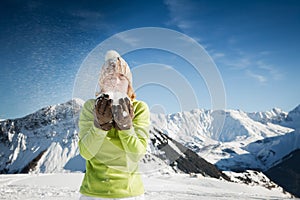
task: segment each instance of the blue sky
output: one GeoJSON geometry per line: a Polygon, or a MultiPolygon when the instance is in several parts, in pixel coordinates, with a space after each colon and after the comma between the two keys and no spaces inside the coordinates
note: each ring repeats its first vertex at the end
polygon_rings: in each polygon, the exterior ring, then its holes
{"type": "MultiPolygon", "coordinates": [[[[226,109],[241,109],[249,112],[269,110],[274,107],[279,107],[286,111],[290,111],[300,103],[299,80],[300,68],[300,36],[300,4],[297,0],[273,1],[268,0],[248,1],[166,1],[71,1],[29,1],[5,0],[0,2],[0,91],[1,95],[0,106],[0,118],[13,118],[20,117],[33,112],[45,106],[66,102],[71,99],[76,74],[87,55],[99,44],[108,38],[120,32],[141,27],[161,27],[171,29],[187,35],[202,45],[215,62],[224,83],[226,94],[226,109]]],[[[171,53],[152,49],[144,49],[123,55],[132,69],[139,65],[150,63],[159,63],[167,65],[181,73],[190,83],[199,101],[199,108],[211,109],[212,105],[209,92],[203,78],[195,74],[192,68],[186,61],[171,53]]],[[[153,84],[137,90],[138,99],[145,100],[153,111],[162,110],[166,113],[172,113],[181,111],[175,96],[166,88],[153,84]]]]}

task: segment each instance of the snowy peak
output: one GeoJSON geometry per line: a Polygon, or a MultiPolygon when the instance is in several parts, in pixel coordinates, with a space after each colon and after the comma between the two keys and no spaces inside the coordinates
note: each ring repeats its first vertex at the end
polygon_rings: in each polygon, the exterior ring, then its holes
{"type": "Polygon", "coordinates": [[[255,121],[248,117],[248,115],[244,112],[242,111],[230,110],[225,112],[225,122],[221,132],[218,138],[214,138],[212,139],[217,139],[218,141],[225,142],[238,141],[242,141],[248,138],[250,138],[257,139],[275,135],[277,134],[273,132],[268,130],[265,125],[255,121]]]}
{"type": "Polygon", "coordinates": [[[247,169],[254,169],[265,170],[272,166],[277,160],[300,146],[294,141],[298,141],[297,133],[293,133],[294,129],[270,122],[274,118],[280,116],[287,116],[284,112],[279,109],[275,109],[263,115],[268,117],[269,121],[264,124],[247,113],[240,110],[221,110],[211,111],[198,109],[188,112],[183,112],[170,115],[151,115],[151,120],[154,127],[159,127],[161,132],[178,141],[182,144],[196,152],[211,163],[216,164],[220,169],[227,170],[243,171],[247,169]]]}
{"type": "Polygon", "coordinates": [[[282,123],[292,128],[299,129],[300,129],[300,106],[299,104],[296,108],[289,112],[285,121],[286,122],[282,123]]]}
{"type": "Polygon", "coordinates": [[[238,110],[226,110],[228,111],[220,110],[212,111],[197,109],[188,112],[184,112],[168,115],[161,115],[151,114],[151,120],[153,125],[161,128],[163,132],[171,134],[170,137],[180,141],[196,141],[206,143],[238,141],[247,139],[251,139],[252,141],[284,134],[293,130],[291,129],[274,125],[273,123],[272,125],[262,123],[253,119],[245,112],[238,110]]]}
{"type": "Polygon", "coordinates": [[[248,116],[252,119],[259,122],[264,124],[271,123],[280,125],[288,127],[295,129],[299,129],[300,127],[300,105],[299,105],[291,111],[287,113],[278,108],[275,108],[270,111],[264,112],[257,112],[249,113],[248,116]]]}
{"type": "Polygon", "coordinates": [[[296,115],[299,115],[300,113],[300,104],[291,111],[290,110],[289,114],[295,113],[293,114],[299,113],[296,115]]]}
{"type": "MultiPolygon", "coordinates": [[[[30,169],[29,165],[34,166],[38,165],[36,159],[39,158],[38,161],[47,161],[46,157],[56,152],[61,151],[65,153],[59,153],[59,158],[56,157],[58,161],[67,161],[76,154],[77,145],[77,130],[75,124],[77,124],[78,117],[82,103],[79,99],[74,99],[65,103],[43,108],[32,114],[13,120],[5,120],[0,122],[0,173],[13,173],[26,172],[26,169],[30,169]],[[49,149],[53,149],[50,153],[49,149]]],[[[50,168],[44,167],[40,168],[42,173],[43,172],[54,170],[58,166],[50,165],[50,168]]],[[[44,165],[41,162],[40,165],[44,165]]]]}
{"type": "Polygon", "coordinates": [[[271,123],[278,124],[285,120],[287,116],[288,113],[284,111],[283,111],[279,108],[274,108],[270,111],[262,112],[257,112],[249,113],[248,116],[252,119],[254,120],[265,124],[270,122],[271,123]]]}
{"type": "Polygon", "coordinates": [[[24,123],[35,122],[37,123],[40,122],[42,118],[45,121],[40,123],[42,123],[42,125],[46,125],[47,124],[43,124],[46,121],[51,122],[50,121],[54,122],[55,120],[66,119],[71,119],[75,117],[73,116],[77,116],[83,104],[85,102],[79,99],[73,99],[65,103],[49,106],[47,106],[35,112],[24,117],[12,120],[6,120],[0,121],[1,122],[8,122],[13,121],[19,125],[20,122],[26,122],[24,123]]]}

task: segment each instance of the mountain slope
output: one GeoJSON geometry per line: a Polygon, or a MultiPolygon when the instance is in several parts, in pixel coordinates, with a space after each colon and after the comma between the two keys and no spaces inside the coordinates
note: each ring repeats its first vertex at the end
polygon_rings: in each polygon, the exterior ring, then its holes
{"type": "Polygon", "coordinates": [[[278,108],[275,108],[270,111],[260,112],[256,112],[248,113],[247,115],[252,119],[256,121],[260,122],[264,124],[271,123],[275,124],[279,124],[287,118],[288,113],[283,111],[282,110],[278,108]]]}
{"type": "Polygon", "coordinates": [[[282,123],[283,125],[296,129],[300,129],[300,105],[297,106],[297,107],[288,113],[287,117],[282,123]]]}
{"type": "Polygon", "coordinates": [[[26,172],[37,165],[40,172],[50,172],[60,168],[72,157],[78,153],[77,144],[77,129],[75,126],[82,103],[82,101],[76,99],[66,103],[53,106],[49,106],[25,117],[13,120],[5,120],[0,122],[0,173],[15,173],[26,172]],[[52,154],[52,159],[56,159],[61,162],[50,164],[47,158],[51,157],[52,154]],[[59,152],[54,157],[53,152],[59,152]]]}
{"type": "Polygon", "coordinates": [[[300,105],[299,105],[289,112],[288,113],[281,110],[282,109],[275,108],[270,111],[262,112],[260,112],[248,113],[248,116],[252,119],[261,123],[265,124],[270,123],[277,124],[282,126],[289,127],[295,129],[300,129],[300,105]]]}
{"type": "Polygon", "coordinates": [[[270,167],[276,160],[294,150],[295,148],[291,149],[290,147],[298,147],[298,142],[297,145],[285,143],[285,147],[280,149],[281,153],[277,153],[278,157],[263,155],[264,152],[270,152],[270,146],[275,143],[270,142],[269,146],[257,145],[259,152],[254,148],[250,148],[256,146],[251,144],[256,144],[260,141],[269,138],[283,138],[287,137],[286,141],[296,141],[297,134],[287,135],[295,130],[293,129],[269,122],[265,124],[254,120],[248,116],[248,114],[242,111],[229,110],[227,111],[208,111],[196,109],[190,112],[185,112],[168,115],[151,115],[151,120],[154,127],[159,127],[162,132],[178,141],[182,144],[196,152],[202,157],[211,163],[216,164],[223,170],[234,170],[257,169],[264,170],[270,167]],[[220,121],[224,119],[224,125],[220,128],[220,121]],[[264,157],[264,161],[262,162],[260,157],[264,157]]]}
{"type": "Polygon", "coordinates": [[[168,163],[177,171],[181,171],[185,173],[192,174],[201,173],[203,176],[207,176],[215,178],[222,178],[230,182],[230,178],[224,174],[216,167],[212,164],[208,162],[197,154],[191,150],[185,147],[181,144],[166,135],[160,131],[156,128],[153,128],[150,132],[154,137],[151,139],[152,145],[157,147],[160,152],[157,156],[164,160],[168,163]]]}
{"type": "Polygon", "coordinates": [[[266,170],[280,162],[283,157],[290,153],[290,152],[300,148],[300,131],[298,130],[280,136],[270,137],[252,142],[241,148],[245,151],[245,153],[239,154],[235,152],[231,149],[231,152],[228,153],[232,155],[230,157],[221,159],[215,163],[218,167],[224,170],[243,171],[248,169],[252,169],[262,171],[266,170]],[[255,166],[252,162],[255,161],[255,166]]]}
{"type": "Polygon", "coordinates": [[[267,171],[265,172],[268,177],[270,178],[279,185],[281,186],[287,191],[294,194],[295,196],[300,197],[300,167],[299,169],[300,161],[300,149],[297,149],[289,154],[289,155],[285,156],[279,164],[271,168],[267,171]]]}

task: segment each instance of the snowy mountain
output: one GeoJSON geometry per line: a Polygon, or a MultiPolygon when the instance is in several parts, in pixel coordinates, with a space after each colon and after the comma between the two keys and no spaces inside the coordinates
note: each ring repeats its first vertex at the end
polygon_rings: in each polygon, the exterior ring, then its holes
{"type": "Polygon", "coordinates": [[[11,120],[5,120],[0,122],[0,173],[13,173],[28,172],[31,168],[36,168],[38,172],[42,172],[63,171],[63,167],[69,160],[79,153],[77,146],[77,129],[75,126],[83,102],[77,99],[65,103],[53,106],[46,107],[34,113],[19,119],[11,120]],[[58,160],[55,162],[52,160],[58,160]]]}
{"type": "Polygon", "coordinates": [[[278,108],[274,108],[270,111],[262,112],[258,112],[248,113],[248,116],[252,119],[259,122],[266,124],[270,122],[271,123],[278,124],[285,120],[287,117],[288,113],[278,108]]]}
{"type": "Polygon", "coordinates": [[[167,163],[173,168],[175,172],[183,172],[189,174],[201,174],[205,176],[221,179],[220,178],[225,180],[230,181],[230,178],[219,170],[216,166],[208,162],[204,159],[199,156],[198,154],[187,148],[178,142],[169,137],[154,127],[150,131],[151,137],[152,135],[151,141],[151,145],[154,150],[150,152],[163,160],[167,163]]]}
{"type": "Polygon", "coordinates": [[[295,129],[299,129],[300,127],[300,105],[299,105],[291,111],[287,113],[278,108],[275,108],[270,111],[263,112],[259,112],[249,113],[248,116],[254,120],[265,124],[269,123],[278,124],[283,126],[288,127],[295,129]]]}
{"type": "MultiPolygon", "coordinates": [[[[156,126],[160,127],[162,132],[178,141],[199,154],[202,157],[222,170],[240,172],[239,175],[232,172],[226,174],[230,176],[232,180],[243,179],[247,182],[253,182],[253,176],[245,175],[249,169],[263,172],[280,163],[283,157],[300,148],[300,132],[299,128],[300,118],[299,106],[289,113],[284,112],[279,109],[274,109],[271,111],[263,113],[247,113],[238,110],[214,111],[208,111],[197,109],[190,112],[185,112],[168,115],[151,115],[152,123],[156,126]],[[224,118],[224,125],[221,131],[215,131],[221,129],[216,126],[224,118]],[[244,174],[247,178],[243,178],[244,174]]],[[[299,194],[290,188],[290,184],[281,184],[287,190],[299,194]]],[[[264,184],[264,178],[261,178],[260,184],[264,184]]],[[[299,177],[299,173],[293,176],[299,177]]],[[[277,180],[272,176],[272,180],[277,180]]]]}
{"type": "MultiPolygon", "coordinates": [[[[73,100],[64,104],[49,106],[23,118],[14,120],[7,120],[0,122],[0,145],[1,149],[0,164],[0,169],[1,173],[25,173],[29,172],[42,173],[79,171],[85,171],[85,162],[79,154],[77,146],[78,139],[76,126],[78,119],[79,112],[83,104],[80,100],[73,100]]],[[[188,173],[199,173],[217,178],[221,177],[227,180],[231,180],[226,175],[221,172],[213,165],[207,162],[194,152],[190,151],[181,144],[175,141],[153,128],[150,133],[152,138],[149,142],[149,148],[147,153],[141,162],[141,171],[144,173],[159,171],[163,173],[169,173],[174,171],[188,173]]]]}
{"type": "Polygon", "coordinates": [[[277,109],[273,109],[279,111],[269,115],[265,114],[261,116],[268,116],[270,120],[275,118],[278,124],[264,121],[264,123],[261,122],[261,118],[254,118],[252,114],[246,113],[242,111],[233,110],[221,111],[209,111],[197,109],[190,112],[185,112],[167,115],[152,114],[151,119],[154,126],[160,127],[161,131],[198,153],[202,157],[212,163],[217,165],[220,169],[225,170],[243,171],[249,169],[257,169],[263,171],[274,165],[278,160],[292,151],[300,148],[299,131],[279,124],[285,122],[288,115],[284,118],[277,117],[284,115],[277,109]],[[218,126],[220,119],[224,119],[224,125],[221,130],[218,126]]]}
{"type": "MultiPolygon", "coordinates": [[[[227,180],[257,179],[253,177],[263,177],[262,175],[254,173],[247,175],[249,169],[264,171],[279,163],[284,156],[295,150],[300,148],[299,132],[298,128],[299,118],[299,106],[288,114],[278,109],[263,113],[248,113],[238,110],[218,110],[214,111],[200,109],[167,115],[151,114],[152,126],[148,152],[141,161],[141,170],[144,174],[155,173],[163,174],[178,173],[200,174],[211,177],[220,178],[227,180]],[[221,173],[219,169],[227,171],[244,172],[242,173],[221,173]]],[[[53,106],[49,106],[22,118],[11,120],[0,120],[0,173],[43,173],[85,171],[85,162],[79,154],[77,146],[78,139],[76,126],[83,101],[76,99],[65,103],[53,106]]],[[[259,184],[265,185],[266,179],[269,185],[274,184],[266,178],[257,178],[259,184]]]]}
{"type": "Polygon", "coordinates": [[[289,127],[296,129],[300,129],[300,105],[297,106],[297,107],[288,113],[287,117],[283,123],[282,124],[289,127]]]}

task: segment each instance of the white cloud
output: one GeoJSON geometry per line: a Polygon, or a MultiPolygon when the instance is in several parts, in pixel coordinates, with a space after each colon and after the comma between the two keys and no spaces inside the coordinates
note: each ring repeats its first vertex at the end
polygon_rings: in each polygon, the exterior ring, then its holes
{"type": "Polygon", "coordinates": [[[257,64],[259,68],[265,70],[271,75],[274,80],[281,80],[283,79],[283,75],[278,69],[271,65],[269,65],[265,63],[262,61],[258,61],[257,64]]]}
{"type": "Polygon", "coordinates": [[[225,56],[225,54],[224,53],[216,52],[217,53],[212,53],[211,56],[214,60],[218,60],[218,59],[226,57],[225,56]]]}
{"type": "Polygon", "coordinates": [[[112,28],[112,25],[106,23],[105,17],[102,13],[94,11],[79,9],[77,10],[69,10],[69,15],[73,16],[71,17],[79,18],[78,23],[77,21],[78,28],[80,28],[82,30],[102,30],[102,31],[108,28],[112,28]]]}
{"type": "Polygon", "coordinates": [[[251,58],[247,56],[225,56],[221,58],[223,59],[219,59],[219,61],[220,63],[230,67],[231,70],[239,70],[246,69],[250,67],[252,63],[251,58]]]}
{"type": "MultiPolygon", "coordinates": [[[[240,40],[238,36],[230,36],[227,40],[228,47],[226,51],[224,50],[217,50],[211,45],[204,47],[209,53],[211,57],[215,60],[217,64],[222,65],[226,67],[231,70],[239,70],[245,72],[245,74],[253,78],[261,83],[265,83],[270,80],[279,80],[283,77],[282,73],[272,65],[261,62],[261,60],[273,53],[267,50],[253,53],[245,52],[247,51],[235,48],[238,44],[240,40]]],[[[196,5],[197,2],[172,0],[165,0],[164,2],[168,9],[170,18],[169,25],[175,25],[183,31],[189,33],[195,33],[195,29],[201,27],[201,21],[199,18],[195,18],[195,13],[199,13],[201,9],[200,5],[196,5]]],[[[205,38],[200,38],[202,43],[205,41],[205,38]]]]}
{"type": "Polygon", "coordinates": [[[256,80],[261,83],[265,83],[267,80],[267,78],[265,76],[258,74],[251,72],[253,71],[247,70],[246,69],[246,74],[251,77],[255,79],[256,80]]]}
{"type": "Polygon", "coordinates": [[[271,53],[271,51],[261,51],[259,54],[263,56],[268,55],[272,54],[271,53]]]}
{"type": "Polygon", "coordinates": [[[238,41],[237,37],[231,36],[228,40],[228,44],[231,45],[235,45],[239,40],[238,41]]]}
{"type": "Polygon", "coordinates": [[[219,53],[212,51],[211,55],[219,64],[229,68],[227,69],[234,70],[244,70],[248,76],[255,79],[261,83],[265,83],[270,80],[282,80],[284,75],[283,74],[280,70],[272,65],[267,63],[263,61],[262,60],[272,52],[268,51],[265,51],[254,54],[248,53],[242,50],[238,49],[234,49],[225,54],[219,53]]]}
{"type": "Polygon", "coordinates": [[[140,42],[141,41],[136,38],[131,36],[130,36],[125,33],[121,34],[117,34],[117,38],[127,44],[133,46],[138,46],[140,42]]]}
{"type": "Polygon", "coordinates": [[[168,22],[166,23],[169,25],[174,25],[184,31],[189,30],[196,26],[197,24],[195,21],[190,19],[191,18],[190,15],[195,12],[197,12],[196,8],[197,7],[192,5],[193,2],[187,1],[167,0],[164,1],[164,2],[167,7],[169,11],[170,19],[172,19],[168,22]]]}

